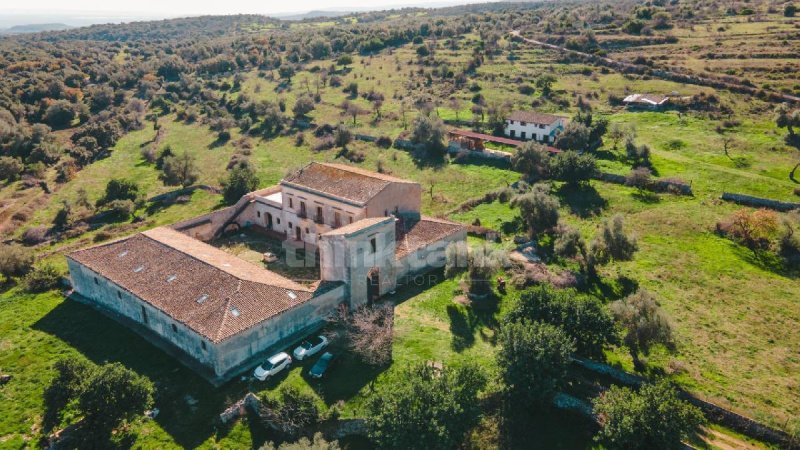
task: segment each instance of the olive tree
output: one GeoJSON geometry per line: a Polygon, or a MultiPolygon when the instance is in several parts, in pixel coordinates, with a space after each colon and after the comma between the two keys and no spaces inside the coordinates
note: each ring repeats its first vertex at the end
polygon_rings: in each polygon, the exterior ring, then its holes
{"type": "Polygon", "coordinates": [[[635,364],[640,367],[639,352],[646,354],[653,345],[660,344],[670,345],[673,341],[672,332],[672,327],[666,315],[661,309],[653,294],[641,288],[639,291],[611,304],[610,309],[616,320],[625,331],[623,340],[628,347],[635,364]]]}

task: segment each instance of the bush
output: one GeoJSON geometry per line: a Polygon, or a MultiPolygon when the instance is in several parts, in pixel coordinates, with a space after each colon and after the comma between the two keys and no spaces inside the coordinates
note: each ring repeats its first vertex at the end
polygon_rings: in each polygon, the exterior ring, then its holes
{"type": "Polygon", "coordinates": [[[381,136],[376,140],[376,145],[382,148],[388,149],[392,146],[393,142],[391,138],[387,136],[381,136]]]}
{"type": "Polygon", "coordinates": [[[0,180],[11,181],[17,180],[24,170],[24,166],[21,160],[18,158],[4,156],[0,158],[0,180]]]}
{"type": "Polygon", "coordinates": [[[787,3],[784,8],[784,12],[783,13],[785,17],[795,17],[797,10],[797,6],[791,3],[787,3]]]}
{"type": "Polygon", "coordinates": [[[24,281],[25,287],[28,292],[36,293],[45,292],[54,289],[59,288],[61,285],[63,275],[52,265],[46,264],[35,268],[24,277],[24,281]]]}
{"type": "Polygon", "coordinates": [[[318,423],[320,419],[320,413],[313,395],[302,392],[294,386],[284,386],[279,389],[277,398],[272,398],[265,395],[261,396],[262,403],[261,416],[264,421],[279,428],[282,433],[296,438],[301,429],[318,423]]]}
{"type": "Polygon", "coordinates": [[[36,226],[26,229],[22,236],[22,242],[26,245],[30,246],[39,244],[46,241],[48,232],[49,232],[48,228],[44,226],[36,226]]]}
{"type": "Polygon", "coordinates": [[[531,236],[546,232],[550,230],[558,224],[560,203],[557,198],[549,194],[549,188],[545,185],[536,185],[529,193],[518,195],[512,200],[511,205],[519,208],[522,217],[528,227],[531,236]]]}
{"type": "Polygon", "coordinates": [[[18,245],[0,244],[0,273],[7,278],[23,276],[31,270],[35,259],[33,252],[18,245]]]}
{"type": "Polygon", "coordinates": [[[769,249],[773,240],[777,237],[780,227],[778,215],[773,211],[765,209],[761,209],[752,211],[748,209],[740,209],[732,214],[729,218],[724,221],[718,222],[717,227],[717,231],[752,250],[756,251],[769,249]]]}
{"type": "Polygon", "coordinates": [[[337,147],[344,148],[351,142],[353,138],[352,134],[348,128],[344,124],[340,124],[334,132],[334,142],[337,147]]]}
{"type": "Polygon", "coordinates": [[[652,174],[649,168],[644,167],[640,167],[635,169],[632,169],[625,179],[625,184],[636,188],[640,191],[647,189],[652,183],[652,174]]]}
{"type": "Polygon", "coordinates": [[[295,118],[303,118],[309,113],[314,110],[315,106],[313,98],[309,94],[304,94],[297,98],[292,110],[294,114],[295,118]]]}
{"type": "Polygon", "coordinates": [[[107,183],[104,195],[97,202],[98,207],[117,200],[128,200],[134,203],[140,200],[141,193],[139,185],[134,181],[114,178],[107,183]]]}
{"type": "Polygon", "coordinates": [[[677,392],[667,381],[661,381],[654,384],[646,384],[637,392],[625,387],[613,386],[594,400],[594,412],[598,417],[602,429],[596,439],[606,444],[611,448],[633,448],[678,449],[685,448],[682,441],[690,441],[705,422],[702,412],[687,402],[679,399],[677,392]]]}
{"type": "Polygon", "coordinates": [[[604,221],[603,226],[600,232],[591,243],[590,246],[587,264],[590,268],[599,265],[603,265],[613,261],[627,261],[632,259],[634,254],[638,249],[638,245],[634,236],[626,234],[624,228],[624,218],[621,214],[617,214],[609,221],[604,221]]]}
{"type": "Polygon", "coordinates": [[[672,345],[672,328],[666,315],[660,308],[654,296],[648,291],[641,289],[635,293],[623,299],[613,302],[610,307],[612,313],[620,325],[625,329],[624,342],[628,347],[635,364],[639,365],[638,355],[640,351],[646,355],[654,344],[672,345]]]}
{"type": "Polygon", "coordinates": [[[445,131],[443,122],[437,117],[431,117],[421,114],[415,118],[412,132],[411,141],[416,144],[423,146],[426,157],[434,159],[442,158],[446,152],[446,148],[444,142],[445,131]]]}
{"type": "Polygon", "coordinates": [[[168,157],[163,160],[162,171],[158,178],[167,186],[178,186],[187,187],[195,183],[199,177],[199,173],[197,167],[195,158],[185,150],[181,155],[168,157]]]}
{"type": "Polygon", "coordinates": [[[113,215],[122,220],[126,220],[132,215],[136,208],[135,204],[130,200],[115,200],[110,202],[105,205],[106,209],[112,213],[113,215]]]}

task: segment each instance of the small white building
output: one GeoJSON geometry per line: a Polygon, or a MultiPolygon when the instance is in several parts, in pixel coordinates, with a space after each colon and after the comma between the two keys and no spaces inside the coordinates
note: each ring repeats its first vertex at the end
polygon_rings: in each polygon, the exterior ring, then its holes
{"type": "Polygon", "coordinates": [[[554,142],[558,134],[562,132],[566,125],[566,118],[559,116],[531,111],[515,111],[506,119],[504,132],[506,136],[517,139],[526,140],[533,140],[544,143],[550,143],[554,142]]]}

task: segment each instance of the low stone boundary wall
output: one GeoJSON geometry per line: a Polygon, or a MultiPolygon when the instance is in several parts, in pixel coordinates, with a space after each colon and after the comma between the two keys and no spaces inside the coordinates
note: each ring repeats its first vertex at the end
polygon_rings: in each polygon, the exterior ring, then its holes
{"type": "Polygon", "coordinates": [[[747,195],[724,192],[721,198],[723,200],[747,206],[772,209],[779,211],[790,211],[796,209],[800,209],[800,203],[783,202],[781,201],[747,195]]]}
{"type": "MultiPolygon", "coordinates": [[[[680,388],[680,395],[687,401],[701,409],[708,419],[750,437],[791,450],[800,449],[800,439],[794,437],[783,431],[773,428],[708,401],[699,398],[680,388]]],[[[646,382],[645,378],[621,370],[599,362],[582,358],[573,357],[573,363],[583,368],[601,375],[609,377],[622,384],[630,386],[637,387],[646,382]]]]}
{"type": "Polygon", "coordinates": [[[379,139],[375,137],[370,135],[356,133],[354,136],[355,139],[367,142],[375,142],[379,139]]]}
{"type": "MultiPolygon", "coordinates": [[[[667,192],[681,194],[679,195],[693,196],[693,192],[691,186],[684,183],[662,179],[656,179],[651,182],[647,189],[656,192],[667,192]]],[[[603,181],[618,184],[626,184],[626,176],[604,172],[598,172],[594,178],[603,181]]]]}

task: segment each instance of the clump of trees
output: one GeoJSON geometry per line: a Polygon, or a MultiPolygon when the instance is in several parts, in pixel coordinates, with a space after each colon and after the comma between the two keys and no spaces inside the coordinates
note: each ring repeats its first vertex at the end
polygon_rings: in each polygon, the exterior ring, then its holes
{"type": "Polygon", "coordinates": [[[700,431],[700,427],[705,423],[705,418],[698,408],[680,399],[675,388],[666,381],[661,381],[651,384],[645,384],[637,391],[624,387],[613,386],[594,400],[594,411],[599,419],[601,429],[596,439],[612,448],[633,448],[678,449],[685,448],[683,442],[691,439],[700,431]]]}
{"type": "Polygon", "coordinates": [[[470,364],[449,366],[439,369],[427,364],[417,364],[406,368],[396,382],[384,385],[368,399],[366,407],[369,435],[378,448],[405,450],[439,448],[455,448],[462,442],[464,435],[478,423],[481,413],[479,395],[486,385],[487,379],[477,366],[470,364]]]}
{"type": "Polygon", "coordinates": [[[751,210],[747,209],[740,209],[727,218],[718,222],[716,226],[717,232],[746,247],[761,257],[773,254],[783,258],[785,264],[790,267],[800,267],[800,233],[795,232],[800,226],[800,213],[795,212],[786,214],[782,219],[775,211],[764,209],[751,210]]]}

